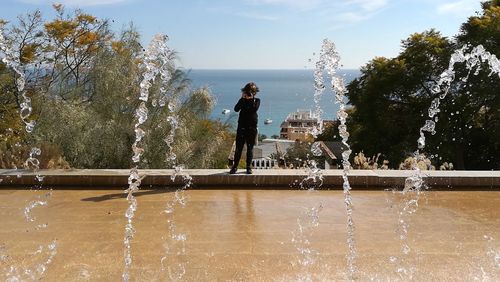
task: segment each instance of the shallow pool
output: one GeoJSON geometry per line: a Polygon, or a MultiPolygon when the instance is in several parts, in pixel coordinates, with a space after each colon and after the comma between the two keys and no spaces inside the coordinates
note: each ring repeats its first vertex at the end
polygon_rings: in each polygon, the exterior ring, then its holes
{"type": "MultiPolygon", "coordinates": [[[[166,213],[165,209],[175,192],[161,190],[143,190],[136,194],[138,205],[134,220],[136,233],[132,243],[133,265],[130,273],[133,281],[169,280],[178,277],[185,281],[235,281],[346,280],[346,215],[342,191],[258,190],[191,190],[186,192],[186,206],[176,206],[173,213],[166,213]],[[173,237],[173,233],[185,235],[185,241],[173,237]]],[[[496,281],[500,280],[500,192],[457,192],[431,191],[420,194],[418,210],[406,217],[408,236],[404,241],[412,248],[406,255],[402,251],[400,215],[402,199],[400,194],[387,191],[354,191],[352,192],[355,208],[354,213],[357,277],[361,280],[406,280],[410,277],[417,280],[453,281],[478,279],[496,281]]],[[[57,239],[57,250],[43,275],[45,281],[120,281],[123,269],[125,211],[128,205],[121,190],[54,190],[50,196],[47,192],[2,188],[0,192],[0,216],[2,224],[0,231],[0,278],[7,278],[14,266],[19,273],[45,262],[49,255],[47,245],[57,239]],[[35,206],[26,218],[25,207],[36,199],[47,199],[47,206],[35,206]]]]}

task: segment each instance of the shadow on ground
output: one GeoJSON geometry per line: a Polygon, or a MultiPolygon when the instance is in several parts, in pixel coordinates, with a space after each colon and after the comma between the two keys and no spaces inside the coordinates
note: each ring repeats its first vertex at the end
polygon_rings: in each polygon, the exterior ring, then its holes
{"type": "MultiPolygon", "coordinates": [[[[81,201],[100,202],[117,199],[126,198],[127,194],[123,192],[121,193],[116,193],[98,196],[96,197],[83,198],[81,201]]],[[[175,192],[177,190],[173,189],[169,188],[170,189],[159,189],[144,191],[140,191],[133,194],[135,197],[139,197],[149,195],[153,195],[158,194],[175,192]]]]}

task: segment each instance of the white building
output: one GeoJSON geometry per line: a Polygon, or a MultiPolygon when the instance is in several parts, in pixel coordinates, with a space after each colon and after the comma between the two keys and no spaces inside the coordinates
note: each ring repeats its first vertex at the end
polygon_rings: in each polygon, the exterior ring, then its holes
{"type": "Polygon", "coordinates": [[[320,121],[319,117],[310,110],[304,110],[298,109],[297,111],[289,114],[286,119],[282,122],[281,126],[280,135],[280,139],[292,140],[293,141],[298,140],[303,141],[307,141],[312,139],[312,135],[309,133],[316,127],[318,127],[320,121]]]}

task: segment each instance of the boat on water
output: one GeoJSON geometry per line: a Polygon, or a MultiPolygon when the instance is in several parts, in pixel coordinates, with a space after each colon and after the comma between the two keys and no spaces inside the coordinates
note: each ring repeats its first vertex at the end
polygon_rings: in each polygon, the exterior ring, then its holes
{"type": "Polygon", "coordinates": [[[268,125],[266,124],[272,124],[273,120],[268,118],[268,120],[267,118],[264,122],[264,124],[268,125]]]}
{"type": "Polygon", "coordinates": [[[226,115],[230,113],[231,111],[228,109],[223,109],[222,114],[226,115]]]}

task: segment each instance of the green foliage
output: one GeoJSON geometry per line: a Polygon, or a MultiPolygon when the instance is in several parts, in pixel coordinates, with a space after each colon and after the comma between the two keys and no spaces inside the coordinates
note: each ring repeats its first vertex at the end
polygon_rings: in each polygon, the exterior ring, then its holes
{"type": "MultiPolygon", "coordinates": [[[[84,103],[78,98],[64,100],[45,98],[39,106],[44,109],[39,118],[39,129],[38,133],[40,140],[45,140],[58,145],[64,153],[65,157],[72,167],[81,168],[125,168],[130,167],[130,149],[134,138],[133,125],[133,114],[138,103],[135,98],[138,92],[137,80],[140,74],[139,68],[134,56],[138,50],[133,50],[131,41],[138,41],[140,37],[132,30],[126,30],[121,36],[123,43],[131,52],[118,53],[111,49],[104,49],[98,54],[90,72],[88,84],[92,100],[84,103]]],[[[70,93],[74,88],[62,90],[66,93],[70,93]]]]}
{"type": "MultiPolygon", "coordinates": [[[[229,132],[228,127],[218,122],[206,119],[214,106],[214,98],[208,89],[203,88],[192,91],[188,91],[187,96],[180,104],[176,113],[177,118],[180,124],[180,128],[176,131],[174,140],[173,151],[177,157],[177,163],[189,168],[225,168],[227,164],[227,157],[231,148],[233,137],[229,132]]],[[[149,129],[146,139],[144,161],[146,167],[156,168],[159,167],[168,167],[173,164],[165,164],[165,158],[167,150],[164,140],[170,132],[170,128],[166,120],[167,115],[166,108],[158,108],[159,112],[154,117],[150,117],[149,123],[154,123],[154,125],[149,124],[149,129]]],[[[183,76],[178,76],[179,83],[187,83],[183,76]]],[[[176,85],[176,89],[183,88],[176,85]]]]}
{"type": "Polygon", "coordinates": [[[307,143],[309,142],[296,141],[293,145],[288,148],[285,155],[285,162],[287,166],[291,167],[291,165],[295,168],[303,167],[308,158],[310,154],[311,144],[307,143]]]}
{"type": "Polygon", "coordinates": [[[297,140],[293,145],[286,149],[286,153],[284,157],[286,166],[295,168],[308,167],[308,161],[314,160],[322,167],[324,163],[325,158],[322,156],[318,157],[314,156],[311,152],[311,147],[312,143],[308,142],[305,142],[297,140]]]}
{"type": "Polygon", "coordinates": [[[433,97],[430,93],[430,88],[442,70],[446,60],[451,52],[451,44],[437,32],[433,30],[420,34],[413,34],[407,40],[403,41],[403,51],[398,57],[390,59],[378,57],[374,59],[361,69],[361,77],[350,83],[348,87],[348,95],[350,102],[355,108],[348,123],[351,130],[351,140],[354,151],[363,151],[370,155],[374,155],[380,152],[392,163],[397,163],[415,147],[418,131],[425,119],[424,114],[433,97]]]}
{"type": "MultiPolygon", "coordinates": [[[[117,35],[107,29],[107,23],[79,10],[67,15],[62,5],[53,5],[57,13],[56,19],[44,23],[39,12],[27,15],[17,26],[11,27],[7,36],[10,47],[24,46],[20,52],[23,56],[21,66],[28,78],[27,91],[32,98],[37,124],[34,134],[26,135],[18,113],[20,101],[15,84],[15,74],[0,64],[0,87],[2,91],[0,110],[1,121],[0,126],[0,167],[18,167],[22,165],[31,147],[37,144],[42,146],[42,167],[66,167],[83,168],[131,168],[131,146],[134,140],[135,111],[138,106],[139,83],[145,70],[141,69],[141,62],[138,55],[142,50],[139,33],[132,24],[117,35]],[[44,65],[44,70],[40,72],[39,65],[44,65]]],[[[170,69],[172,79],[166,82],[157,79],[150,90],[148,121],[141,127],[148,133],[140,144],[146,150],[140,168],[168,168],[174,164],[165,164],[166,145],[164,139],[170,131],[168,117],[172,115],[176,116],[180,124],[172,150],[178,157],[177,163],[193,168],[225,168],[233,137],[225,125],[207,119],[214,105],[214,98],[208,89],[190,89],[190,82],[182,70],[170,69]],[[168,105],[177,105],[173,112],[158,102],[163,98],[168,105]],[[167,89],[165,97],[161,97],[160,87],[167,89]]]]}
{"type": "Polygon", "coordinates": [[[500,0],[496,0],[492,1],[486,1],[481,4],[483,11],[476,16],[469,17],[469,19],[461,26],[460,33],[457,37],[458,42],[461,44],[469,43],[473,45],[481,44],[489,51],[494,54],[500,54],[500,45],[497,43],[500,42],[500,0]]]}
{"type": "MultiPolygon", "coordinates": [[[[439,32],[432,30],[414,34],[402,42],[402,51],[396,58],[375,58],[361,69],[361,77],[350,83],[348,87],[350,104],[355,107],[348,122],[351,133],[352,148],[356,151],[363,151],[372,156],[380,152],[393,164],[398,164],[416,149],[416,142],[420,128],[427,118],[427,110],[432,100],[438,96],[429,90],[437,80],[440,73],[446,69],[452,52],[467,42],[477,45],[482,44],[493,54],[499,55],[499,1],[483,2],[484,11],[480,16],[472,17],[462,26],[462,30],[456,41],[445,38],[439,32]]],[[[436,164],[451,160],[457,169],[500,169],[500,127],[500,112],[499,107],[500,79],[496,76],[490,76],[487,66],[483,63],[481,72],[469,74],[463,65],[456,67],[457,77],[451,86],[447,97],[441,103],[441,111],[436,128],[437,134],[428,136],[426,150],[436,164]],[[468,77],[466,84],[461,80],[468,77]]]]}
{"type": "MultiPolygon", "coordinates": [[[[496,75],[491,75],[487,65],[483,63],[481,67],[482,71],[475,74],[469,74],[465,69],[460,69],[460,77],[468,77],[468,84],[463,86],[462,95],[454,95],[450,101],[450,110],[444,114],[450,115],[455,111],[460,111],[460,115],[445,120],[457,134],[452,142],[454,146],[454,153],[459,156],[463,155],[466,168],[483,169],[500,169],[500,79],[496,75]]],[[[495,0],[482,2],[482,11],[475,16],[470,17],[461,27],[461,31],[457,38],[457,43],[461,45],[469,43],[473,46],[481,44],[488,51],[500,58],[500,1],[495,0]]],[[[463,168],[464,164],[458,159],[453,159],[454,167],[463,168]]]]}
{"type": "MultiPolygon", "coordinates": [[[[315,141],[340,141],[341,139],[338,128],[339,123],[337,121],[333,122],[331,122],[325,123],[324,128],[322,133],[318,135],[315,139],[315,141]]],[[[350,116],[353,109],[354,108],[349,108],[351,109],[347,109],[347,112],[350,116]]]]}
{"type": "MultiPolygon", "coordinates": [[[[0,148],[0,168],[25,168],[25,161],[28,157],[30,151],[34,144],[33,136],[28,135],[25,130],[25,126],[21,119],[18,111],[20,102],[17,95],[17,89],[15,83],[15,75],[13,71],[9,70],[3,62],[0,62],[0,148]]],[[[35,145],[42,149],[42,154],[39,158],[41,162],[40,168],[63,168],[68,167],[68,163],[63,158],[61,152],[57,146],[46,142],[35,145]]]]}
{"type": "Polygon", "coordinates": [[[16,89],[13,72],[9,71],[4,63],[0,61],[0,90],[2,94],[0,98],[0,168],[13,167],[22,167],[25,154],[25,142],[23,142],[26,137],[23,124],[19,117],[17,100],[15,95],[16,89]]]}

